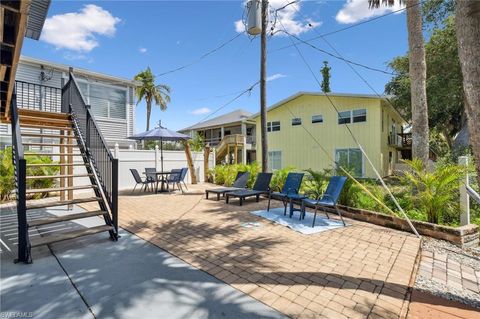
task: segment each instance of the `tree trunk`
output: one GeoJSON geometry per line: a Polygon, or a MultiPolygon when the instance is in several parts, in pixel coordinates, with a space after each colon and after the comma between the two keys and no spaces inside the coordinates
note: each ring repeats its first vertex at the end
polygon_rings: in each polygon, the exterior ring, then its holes
{"type": "Polygon", "coordinates": [[[184,144],[185,152],[187,160],[188,167],[190,172],[191,180],[191,184],[197,184],[197,179],[195,174],[195,170],[191,153],[190,145],[187,140],[182,143],[184,144]]]}
{"type": "Polygon", "coordinates": [[[268,0],[262,0],[262,7],[261,11],[262,19],[261,50],[260,91],[260,120],[261,128],[260,126],[261,140],[261,148],[262,168],[262,172],[268,172],[268,149],[267,134],[266,121],[267,117],[266,102],[266,49],[267,42],[266,37],[267,26],[268,6],[268,0]]]}
{"type": "Polygon", "coordinates": [[[151,112],[151,101],[147,100],[146,103],[146,110],[147,114],[146,125],[146,131],[150,130],[149,129],[149,127],[151,112]]]}
{"type": "Polygon", "coordinates": [[[480,93],[480,14],[478,10],[479,5],[478,1],[470,0],[457,0],[455,4],[455,20],[458,49],[459,58],[462,72],[465,110],[467,117],[467,122],[469,133],[470,143],[474,157],[477,176],[477,180],[480,186],[480,127],[479,123],[480,93]]]}
{"type": "Polygon", "coordinates": [[[204,149],[204,182],[206,182],[208,181],[209,169],[209,158],[211,151],[210,146],[206,145],[204,149]]]}
{"type": "Polygon", "coordinates": [[[429,153],[429,138],[428,115],[428,110],[426,92],[426,67],[424,41],[422,30],[422,22],[421,7],[418,0],[407,0],[406,4],[409,51],[409,73],[411,81],[412,128],[412,154],[414,158],[419,158],[426,168],[428,163],[429,153]]]}

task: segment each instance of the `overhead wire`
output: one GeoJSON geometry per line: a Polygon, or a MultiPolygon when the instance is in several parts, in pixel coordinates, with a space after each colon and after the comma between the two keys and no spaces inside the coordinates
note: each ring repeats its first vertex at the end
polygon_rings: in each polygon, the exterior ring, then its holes
{"type": "MultiPolygon", "coordinates": [[[[402,214],[405,218],[410,227],[417,237],[421,237],[417,231],[411,222],[409,218],[390,190],[385,183],[383,179],[376,168],[371,161],[369,157],[366,153],[364,149],[349,127],[348,123],[344,123],[347,130],[358,147],[369,163],[373,170],[375,174],[381,182],[383,187],[386,189],[389,195],[397,208],[402,214]]],[[[304,63],[312,75],[321,89],[321,84],[316,75],[295,42],[290,35],[289,38],[304,63]]],[[[340,166],[339,168],[355,182],[366,191],[368,189],[358,181],[344,168],[340,166]]],[[[338,109],[328,93],[324,92],[328,100],[339,116],[341,115],[338,109]]],[[[385,208],[387,206],[372,194],[369,192],[367,192],[376,202],[380,204],[385,208]]],[[[324,152],[328,154],[321,144],[319,143],[317,139],[313,139],[320,147],[324,152]]],[[[278,21],[286,33],[289,34],[284,26],[280,20],[278,21]]],[[[305,128],[302,123],[302,127],[308,132],[310,132],[305,128]]],[[[390,208],[387,209],[391,212],[393,211],[390,208]]],[[[309,133],[312,138],[313,134],[309,133]]],[[[339,164],[335,160],[334,163],[339,164]]],[[[290,112],[293,114],[287,105],[290,112]]]]}

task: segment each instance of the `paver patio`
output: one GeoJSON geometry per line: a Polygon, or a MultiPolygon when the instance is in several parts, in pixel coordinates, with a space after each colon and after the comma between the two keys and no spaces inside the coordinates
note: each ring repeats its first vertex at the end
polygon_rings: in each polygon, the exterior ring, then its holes
{"type": "Polygon", "coordinates": [[[203,198],[204,188],[212,185],[197,185],[191,187],[188,195],[151,195],[142,193],[132,196],[119,197],[120,217],[120,226],[162,248],[192,265],[210,274],[281,312],[295,318],[394,318],[405,317],[408,309],[409,292],[408,288],[413,279],[415,261],[419,253],[420,240],[410,234],[348,219],[349,226],[312,235],[304,235],[250,214],[249,211],[266,208],[266,200],[259,203],[249,202],[241,207],[203,198]],[[259,227],[247,227],[246,222],[257,222],[259,227]]]}

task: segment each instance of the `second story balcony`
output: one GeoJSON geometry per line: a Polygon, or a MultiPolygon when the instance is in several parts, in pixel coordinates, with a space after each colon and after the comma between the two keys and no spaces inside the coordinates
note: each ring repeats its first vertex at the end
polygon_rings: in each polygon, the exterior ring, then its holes
{"type": "Polygon", "coordinates": [[[61,95],[62,91],[60,88],[32,83],[17,80],[15,83],[17,98],[17,104],[19,108],[41,111],[60,113],[61,111],[61,95]]]}

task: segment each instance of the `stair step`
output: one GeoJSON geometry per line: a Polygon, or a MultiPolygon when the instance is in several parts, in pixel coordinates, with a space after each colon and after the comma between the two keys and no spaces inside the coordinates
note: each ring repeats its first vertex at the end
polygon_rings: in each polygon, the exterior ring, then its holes
{"type": "Polygon", "coordinates": [[[29,227],[35,227],[50,224],[67,221],[78,219],[80,219],[107,214],[107,211],[98,210],[94,211],[78,213],[61,216],[55,216],[42,219],[33,220],[28,222],[29,227]]]}
{"type": "Polygon", "coordinates": [[[45,167],[60,166],[64,166],[62,167],[69,166],[82,166],[91,165],[88,163],[49,163],[45,163],[31,164],[27,163],[27,167],[45,167]]]}
{"type": "Polygon", "coordinates": [[[70,118],[70,114],[64,113],[35,110],[22,108],[18,108],[18,114],[21,116],[29,116],[45,118],[51,119],[51,118],[68,120],[70,118]]]}
{"type": "Polygon", "coordinates": [[[26,177],[27,180],[48,179],[57,178],[68,178],[85,177],[89,177],[94,175],[92,174],[67,174],[65,175],[53,175],[27,176],[26,177]]]}
{"type": "Polygon", "coordinates": [[[103,199],[100,197],[88,197],[90,198],[72,199],[74,200],[52,202],[48,203],[27,205],[28,210],[44,208],[59,206],[67,205],[84,203],[97,201],[101,201],[103,199]]]}
{"type": "Polygon", "coordinates": [[[45,124],[41,124],[25,123],[21,123],[21,128],[25,127],[32,128],[46,129],[53,130],[57,130],[72,131],[73,129],[70,124],[67,126],[61,127],[57,126],[53,126],[45,124]]]}
{"type": "Polygon", "coordinates": [[[45,143],[27,142],[23,142],[22,144],[25,146],[41,146],[48,147],[46,146],[57,147],[76,147],[79,145],[77,144],[69,144],[51,143],[45,143]]]}
{"type": "Polygon", "coordinates": [[[22,137],[26,136],[31,137],[38,137],[43,138],[41,137],[48,138],[60,138],[69,139],[73,139],[77,138],[73,135],[69,135],[51,134],[31,133],[30,133],[24,132],[26,133],[21,133],[22,137]]]}
{"type": "Polygon", "coordinates": [[[82,156],[82,154],[80,153],[48,153],[42,152],[44,153],[32,152],[27,152],[29,153],[25,153],[24,156],[82,156]]]}
{"type": "Polygon", "coordinates": [[[98,187],[95,185],[82,185],[80,186],[63,187],[55,188],[33,189],[28,189],[26,190],[26,194],[43,193],[54,192],[70,190],[78,190],[94,188],[98,187]]]}
{"type": "Polygon", "coordinates": [[[50,125],[63,125],[61,126],[67,125],[71,125],[71,121],[68,119],[60,119],[45,117],[29,116],[21,115],[19,116],[20,122],[20,123],[25,122],[29,122],[36,123],[34,122],[43,123],[47,123],[50,125]]]}
{"type": "Polygon", "coordinates": [[[35,247],[43,245],[47,245],[53,243],[62,241],[76,238],[88,235],[91,235],[103,232],[112,230],[113,228],[112,226],[105,225],[101,226],[98,226],[90,228],[83,229],[69,232],[61,233],[54,235],[45,236],[31,242],[31,247],[35,247]]]}

